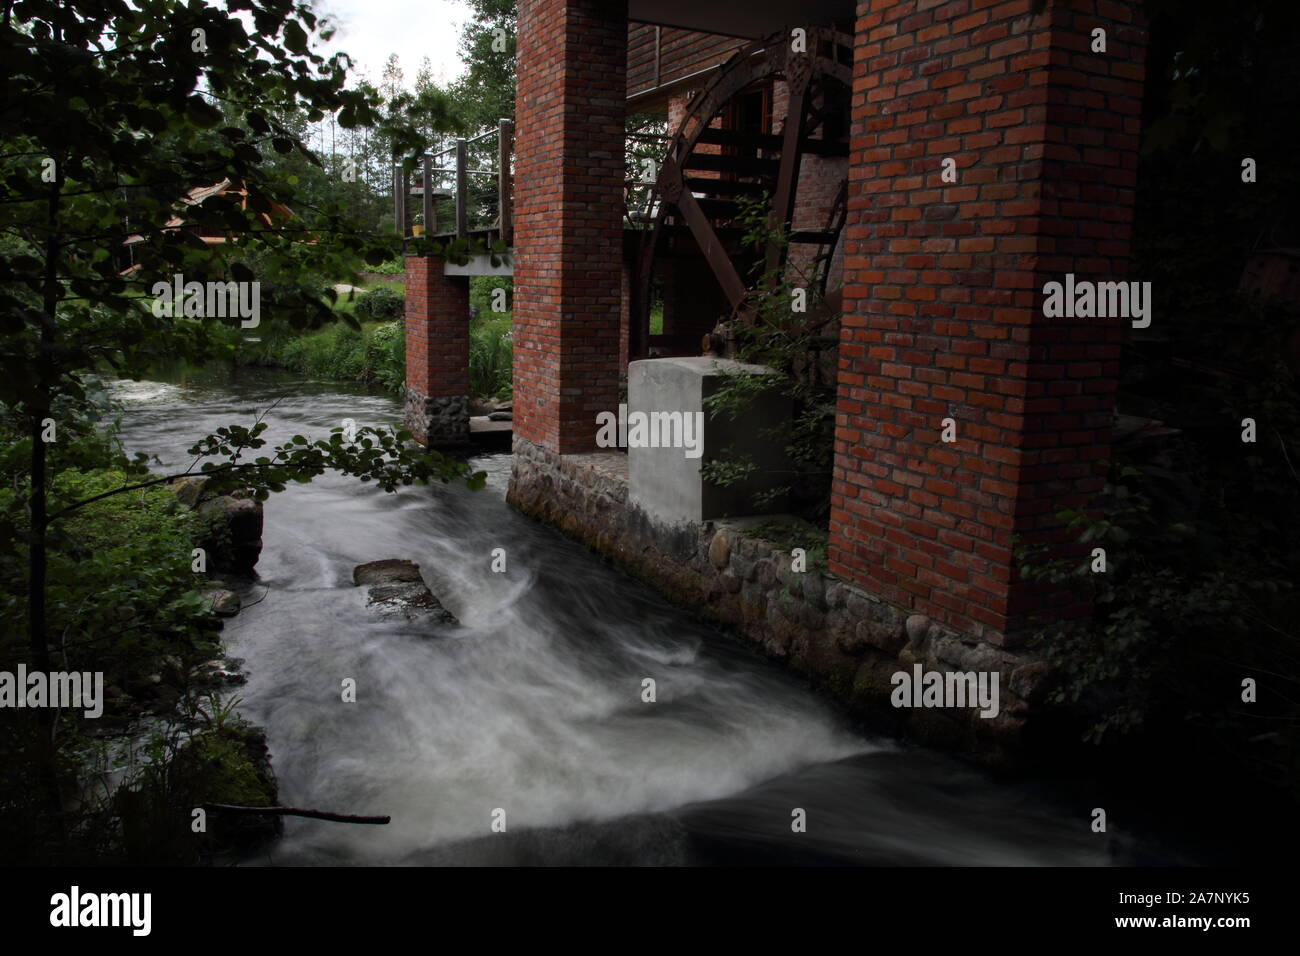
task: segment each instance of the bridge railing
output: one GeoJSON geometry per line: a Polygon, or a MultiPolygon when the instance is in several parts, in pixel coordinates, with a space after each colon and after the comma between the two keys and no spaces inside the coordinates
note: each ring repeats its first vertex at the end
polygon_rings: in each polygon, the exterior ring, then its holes
{"type": "MultiPolygon", "coordinates": [[[[513,121],[501,118],[496,126],[469,138],[460,138],[444,149],[422,155],[414,172],[409,172],[400,164],[393,165],[394,223],[398,235],[411,235],[414,207],[423,218],[424,230],[430,235],[463,239],[470,236],[498,238],[509,246],[513,239],[512,203],[513,187],[513,121]],[[485,226],[471,222],[485,204],[496,208],[496,220],[485,226]],[[471,177],[492,177],[495,181],[495,192],[486,194],[471,187],[471,177]],[[452,202],[453,218],[446,223],[440,213],[440,203],[452,202]]],[[[653,220],[658,208],[654,188],[660,162],[670,138],[667,134],[632,132],[626,138],[625,227],[640,228],[653,220]]]]}
{"type": "Polygon", "coordinates": [[[411,232],[411,199],[416,197],[425,230],[431,235],[462,239],[474,235],[489,234],[509,245],[513,237],[512,208],[512,188],[513,120],[500,119],[495,127],[469,138],[459,137],[451,146],[436,152],[423,154],[413,174],[397,163],[393,168],[394,220],[397,233],[404,236],[411,232]],[[470,177],[490,177],[495,180],[494,201],[497,211],[496,221],[486,227],[472,228],[470,177]],[[439,200],[454,200],[454,218],[447,228],[440,228],[439,200]],[[486,155],[488,168],[471,168],[471,155],[481,162],[486,155]]]}

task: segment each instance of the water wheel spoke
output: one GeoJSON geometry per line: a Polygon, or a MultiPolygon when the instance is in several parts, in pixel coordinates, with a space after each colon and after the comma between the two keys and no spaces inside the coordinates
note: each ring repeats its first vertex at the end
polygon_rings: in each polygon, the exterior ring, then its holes
{"type": "MultiPolygon", "coordinates": [[[[751,324],[756,321],[744,276],[752,265],[766,266],[767,283],[778,283],[788,261],[814,266],[823,303],[806,320],[810,327],[821,327],[839,308],[824,296],[844,217],[834,207],[826,225],[791,231],[798,201],[803,154],[830,159],[848,156],[847,125],[836,120],[852,86],[851,42],[830,30],[810,30],[809,53],[792,54],[786,32],[750,44],[735,53],[691,101],[666,150],[656,189],[659,201],[649,227],[644,232],[632,277],[630,351],[638,357],[648,354],[651,303],[659,276],[691,276],[690,283],[711,272],[717,288],[685,293],[674,284],[672,321],[696,324],[727,307],[730,315],[705,340],[729,339],[725,322],[751,324]],[[750,253],[741,242],[749,227],[742,220],[743,201],[767,195],[766,222],[786,237],[750,253]],[[790,89],[785,123],[779,132],[771,132],[771,82],[784,79],[790,89]],[[698,248],[709,268],[704,271],[691,246],[698,248]],[[837,97],[827,97],[828,82],[837,97]],[[691,243],[680,245],[689,231],[691,243]]],[[[666,326],[655,347],[678,348],[669,339],[682,338],[683,326],[666,326]]]]}
{"type": "MultiPolygon", "coordinates": [[[[775,232],[784,232],[789,226],[794,211],[795,187],[802,159],[801,144],[804,136],[809,100],[809,85],[805,82],[790,91],[789,108],[783,131],[780,165],[769,220],[769,228],[775,232]]],[[[770,279],[775,282],[775,271],[780,267],[783,257],[783,246],[775,240],[768,243],[766,254],[766,269],[770,279]]]]}

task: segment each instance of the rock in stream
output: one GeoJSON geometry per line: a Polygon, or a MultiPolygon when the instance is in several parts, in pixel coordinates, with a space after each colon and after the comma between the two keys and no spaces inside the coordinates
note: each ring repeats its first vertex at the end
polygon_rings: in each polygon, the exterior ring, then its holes
{"type": "Polygon", "coordinates": [[[458,619],[443,607],[424,582],[417,563],[402,559],[386,559],[358,565],[354,568],[353,581],[355,586],[368,586],[367,606],[375,606],[387,615],[400,614],[411,620],[430,616],[439,623],[458,624],[458,619]]]}

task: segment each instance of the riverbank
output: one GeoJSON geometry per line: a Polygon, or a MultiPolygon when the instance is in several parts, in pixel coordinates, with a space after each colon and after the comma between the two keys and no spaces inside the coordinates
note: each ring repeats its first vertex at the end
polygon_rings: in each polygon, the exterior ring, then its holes
{"type": "MultiPolygon", "coordinates": [[[[208,804],[275,805],[277,793],[261,730],[240,719],[231,688],[244,680],[222,647],[223,620],[239,611],[232,578],[252,568],[248,550],[260,531],[260,504],[201,495],[201,479],[167,486],[120,453],[115,426],[63,410],[49,454],[51,523],[45,544],[45,627],[57,639],[51,674],[35,669],[55,687],[58,674],[81,674],[85,706],[54,710],[5,709],[0,758],[0,833],[9,863],[189,863],[246,852],[279,832],[275,818],[217,823],[195,830],[194,809],[208,804]]],[[[32,671],[36,664],[25,643],[27,596],[20,586],[5,598],[5,640],[0,643],[0,672],[32,671]]],[[[24,581],[28,559],[22,512],[25,475],[7,473],[0,507],[13,523],[15,547],[0,555],[0,569],[10,581],[24,581]]],[[[22,437],[5,434],[5,472],[22,459],[22,437]]]]}

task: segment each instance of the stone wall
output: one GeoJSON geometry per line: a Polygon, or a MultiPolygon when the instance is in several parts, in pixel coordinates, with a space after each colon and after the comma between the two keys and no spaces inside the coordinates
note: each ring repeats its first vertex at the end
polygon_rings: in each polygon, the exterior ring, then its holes
{"type": "Polygon", "coordinates": [[[664,592],[671,599],[731,628],[825,690],[874,730],[903,735],[922,743],[965,753],[991,765],[1014,765],[1024,757],[1031,741],[1030,710],[1038,711],[1048,688],[1048,668],[1026,651],[1008,651],[880,599],[811,565],[806,572],[793,571],[790,552],[746,534],[760,518],[667,526],[656,523],[628,501],[627,457],[617,451],[561,456],[516,436],[509,501],[523,512],[554,525],[664,592]],[[891,676],[918,663],[927,671],[998,672],[1000,713],[994,718],[980,718],[976,709],[893,708],[891,676]]]}
{"type": "Polygon", "coordinates": [[[418,442],[426,446],[447,447],[469,443],[469,401],[467,395],[437,396],[425,396],[408,386],[405,390],[404,424],[418,442]]]}

